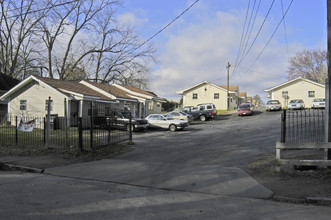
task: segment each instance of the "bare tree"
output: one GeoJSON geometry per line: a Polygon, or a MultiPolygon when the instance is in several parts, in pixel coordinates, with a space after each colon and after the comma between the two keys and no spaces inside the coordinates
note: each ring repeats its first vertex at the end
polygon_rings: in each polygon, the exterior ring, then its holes
{"type": "Polygon", "coordinates": [[[46,70],[49,77],[74,80],[82,78],[87,78],[98,82],[107,83],[119,82],[147,89],[150,61],[155,62],[153,47],[149,44],[142,45],[143,40],[134,33],[133,29],[119,25],[114,18],[114,7],[120,4],[120,0],[56,0],[54,4],[52,0],[40,1],[29,0],[25,1],[10,0],[6,1],[0,0],[0,4],[2,13],[0,17],[0,53],[1,71],[14,77],[25,77],[40,71],[42,76],[42,70],[46,70]]]}
{"type": "Polygon", "coordinates": [[[141,48],[142,40],[136,35],[135,35],[131,27],[126,27],[125,29],[114,26],[114,21],[112,18],[112,12],[107,11],[102,16],[97,18],[95,30],[97,31],[96,36],[100,38],[98,47],[94,47],[97,49],[93,55],[91,61],[95,67],[94,75],[90,76],[94,81],[104,83],[121,82],[121,83],[143,88],[147,88],[148,80],[147,74],[150,72],[148,62],[156,62],[154,55],[155,51],[151,44],[145,44],[147,45],[141,48]]]}
{"type": "MultiPolygon", "coordinates": [[[[0,49],[0,53],[1,71],[10,76],[17,77],[20,71],[19,65],[25,62],[19,62],[21,52],[25,42],[25,46],[30,44],[26,41],[30,41],[35,31],[35,28],[39,21],[44,18],[47,12],[51,2],[41,3],[36,4],[33,0],[23,1],[8,0],[6,1],[0,1],[1,12],[0,25],[0,43],[1,41],[0,49]]],[[[26,47],[25,52],[32,48],[30,47],[26,47]]]]}
{"type": "Polygon", "coordinates": [[[322,51],[317,49],[318,50],[304,50],[300,52],[298,52],[295,56],[290,59],[290,65],[288,68],[289,79],[293,79],[298,77],[302,77],[323,84],[325,83],[325,79],[327,76],[327,53],[326,51],[322,51]]]}

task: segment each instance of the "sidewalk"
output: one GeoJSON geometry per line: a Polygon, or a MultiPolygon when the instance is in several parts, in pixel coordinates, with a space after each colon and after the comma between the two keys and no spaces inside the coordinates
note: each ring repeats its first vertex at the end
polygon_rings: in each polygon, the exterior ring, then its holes
{"type": "Polygon", "coordinates": [[[240,168],[228,167],[222,167],[215,165],[191,165],[175,164],[151,163],[123,160],[109,159],[80,163],[69,164],[65,159],[56,161],[51,156],[28,156],[24,157],[6,156],[0,158],[0,166],[6,165],[7,169],[43,173],[56,176],[61,176],[93,180],[138,186],[150,188],[203,193],[209,194],[241,197],[266,199],[271,198],[273,194],[271,191],[260,184],[240,168]]]}

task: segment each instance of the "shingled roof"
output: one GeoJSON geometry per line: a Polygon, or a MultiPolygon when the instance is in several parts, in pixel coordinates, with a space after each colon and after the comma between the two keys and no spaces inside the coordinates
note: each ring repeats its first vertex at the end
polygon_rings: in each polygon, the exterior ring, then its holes
{"type": "MultiPolygon", "coordinates": [[[[239,86],[237,85],[229,85],[229,91],[235,92],[239,92],[239,86]]],[[[226,89],[227,89],[227,85],[222,85],[219,87],[226,89]]]]}
{"type": "Polygon", "coordinates": [[[124,91],[115,86],[111,85],[98,83],[94,82],[86,81],[82,81],[96,87],[116,97],[117,98],[130,99],[135,100],[137,99],[134,99],[127,94],[128,93],[124,91]]]}
{"type": "Polygon", "coordinates": [[[57,79],[46,78],[40,77],[36,77],[36,78],[50,86],[62,92],[70,93],[71,92],[88,96],[91,96],[98,97],[103,100],[109,100],[113,101],[114,100],[110,98],[86,86],[78,82],[65,81],[57,79]]]}

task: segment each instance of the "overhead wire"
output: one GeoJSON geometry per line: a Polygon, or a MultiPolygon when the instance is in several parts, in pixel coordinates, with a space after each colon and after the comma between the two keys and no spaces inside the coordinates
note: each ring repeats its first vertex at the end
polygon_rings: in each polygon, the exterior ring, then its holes
{"type": "MultiPolygon", "coordinates": [[[[287,56],[289,57],[289,53],[288,42],[287,36],[286,25],[285,18],[283,21],[284,32],[286,45],[287,52],[287,56]]],[[[284,16],[284,11],[283,0],[281,0],[281,4],[283,16],[284,16]]]]}
{"type": "Polygon", "coordinates": [[[254,39],[250,45],[249,49],[246,51],[245,55],[241,58],[233,72],[233,76],[235,74],[238,68],[242,62],[246,57],[252,48],[258,38],[258,37],[261,32],[268,17],[275,2],[275,0],[273,0],[263,21],[257,33],[254,38],[254,39]]]}
{"type": "MultiPolygon", "coordinates": [[[[246,43],[245,42],[244,52],[247,52],[246,50],[248,43],[250,39],[251,34],[253,30],[253,29],[257,16],[261,3],[261,0],[259,0],[259,3],[256,10],[253,22],[250,28],[248,37],[246,43]]],[[[243,53],[240,59],[240,60],[245,58],[243,57],[245,56],[244,53],[243,53]]],[[[256,7],[255,6],[256,0],[254,3],[253,9],[256,7]]],[[[255,10],[253,10],[251,16],[253,15],[254,11],[255,10]]]]}
{"type": "Polygon", "coordinates": [[[177,20],[181,17],[188,11],[197,3],[200,1],[198,0],[195,1],[187,8],[180,14],[176,17],[170,22],[161,29],[158,31],[153,35],[145,41],[138,46],[135,50],[139,49],[141,47],[150,41],[162,32],[167,28],[170,26],[177,20]]]}
{"type": "Polygon", "coordinates": [[[288,7],[287,8],[287,9],[283,15],[280,21],[275,29],[273,33],[261,51],[255,59],[254,62],[253,62],[245,73],[249,72],[251,69],[255,64],[266,48],[269,44],[272,39],[277,31],[279,27],[282,23],[290,8],[294,0],[291,0],[291,1],[288,7]]]}
{"type": "Polygon", "coordinates": [[[249,12],[250,4],[250,0],[248,2],[248,4],[245,17],[244,25],[242,30],[240,42],[238,50],[236,59],[234,67],[236,67],[241,53],[243,43],[244,35],[246,27],[247,20],[249,12]]]}

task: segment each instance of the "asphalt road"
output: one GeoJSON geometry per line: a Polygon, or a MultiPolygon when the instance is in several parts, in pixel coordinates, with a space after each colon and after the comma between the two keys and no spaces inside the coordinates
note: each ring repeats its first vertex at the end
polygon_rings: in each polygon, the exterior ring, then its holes
{"type": "Polygon", "coordinates": [[[195,121],[188,127],[181,131],[174,132],[157,130],[135,133],[133,139],[136,144],[135,150],[117,158],[150,162],[180,163],[195,164],[215,164],[227,167],[241,167],[246,165],[250,162],[257,160],[260,154],[275,154],[275,142],[280,139],[280,112],[255,112],[253,116],[223,115],[214,120],[203,122],[195,121]]]}
{"type": "Polygon", "coordinates": [[[253,219],[329,219],[331,215],[331,209],[328,207],[298,204],[281,203],[240,193],[235,194],[217,193],[223,185],[223,181],[219,178],[225,171],[235,173],[241,172],[237,179],[226,179],[229,187],[239,182],[246,183],[255,183],[238,168],[257,159],[259,154],[274,153],[276,140],[280,137],[280,112],[258,113],[252,116],[240,117],[233,115],[225,115],[214,121],[196,122],[185,130],[176,132],[164,131],[150,131],[134,134],[134,150],[118,157],[116,160],[104,160],[47,169],[44,174],[0,171],[0,219],[132,219],[253,219]],[[207,184],[211,181],[213,185],[198,185],[200,176],[194,174],[197,170],[201,173],[203,167],[204,176],[211,179],[202,181],[207,184]],[[182,184],[186,179],[195,180],[187,187],[182,184]],[[160,178],[154,178],[149,175],[152,171],[153,175],[161,173],[160,178]],[[165,175],[169,176],[173,179],[168,179],[165,175]]]}

